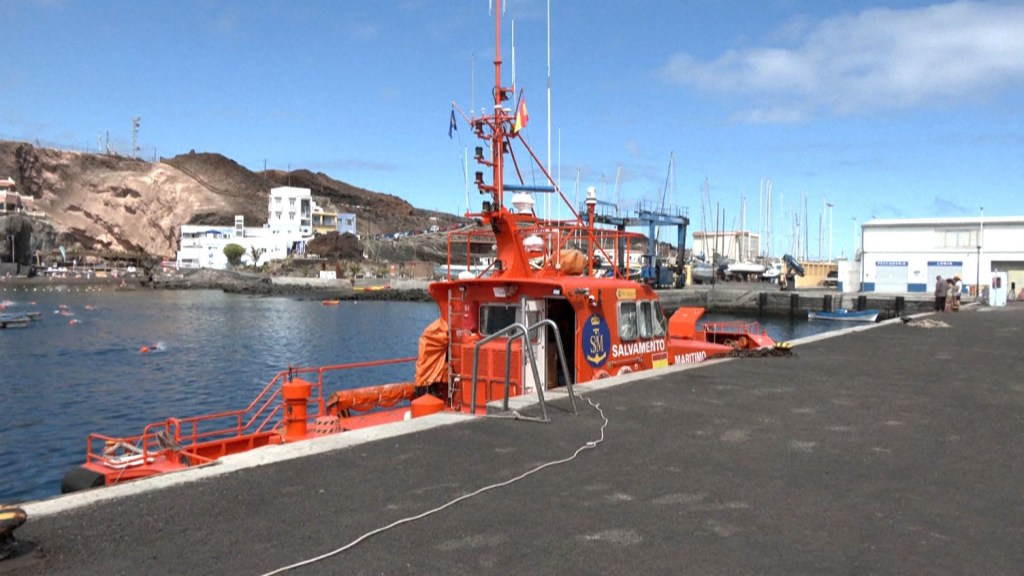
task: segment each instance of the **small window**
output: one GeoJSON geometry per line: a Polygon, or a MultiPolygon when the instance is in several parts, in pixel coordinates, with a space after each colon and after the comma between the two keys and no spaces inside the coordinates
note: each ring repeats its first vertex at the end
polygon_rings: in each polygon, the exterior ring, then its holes
{"type": "Polygon", "coordinates": [[[652,301],[652,318],[653,336],[659,338],[664,337],[666,333],[667,323],[664,313],[659,301],[652,301]]]}
{"type": "Polygon", "coordinates": [[[632,341],[637,339],[638,332],[637,323],[637,306],[635,302],[620,302],[619,307],[618,319],[619,327],[619,336],[622,341],[632,341]]]}
{"type": "Polygon", "coordinates": [[[485,305],[480,307],[479,324],[480,334],[484,336],[494,334],[516,322],[518,308],[514,305],[485,305]]]}
{"type": "Polygon", "coordinates": [[[651,339],[653,331],[652,320],[652,307],[650,301],[642,301],[640,304],[640,312],[638,317],[639,335],[641,339],[651,339]]]}

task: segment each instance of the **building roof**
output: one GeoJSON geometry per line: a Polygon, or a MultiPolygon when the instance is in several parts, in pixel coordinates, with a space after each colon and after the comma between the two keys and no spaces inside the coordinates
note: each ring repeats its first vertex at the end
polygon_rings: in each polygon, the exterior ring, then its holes
{"type": "Polygon", "coordinates": [[[1019,224],[1024,225],[1024,216],[976,216],[972,217],[953,217],[931,218],[899,219],[873,219],[863,223],[863,227],[906,227],[929,226],[977,226],[981,224],[1019,224]]]}

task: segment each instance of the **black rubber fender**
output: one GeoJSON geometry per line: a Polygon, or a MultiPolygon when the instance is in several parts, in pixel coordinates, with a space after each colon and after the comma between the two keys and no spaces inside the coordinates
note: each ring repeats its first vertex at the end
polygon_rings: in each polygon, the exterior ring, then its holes
{"type": "Polygon", "coordinates": [[[105,476],[101,474],[83,467],[76,467],[67,472],[64,476],[61,483],[61,493],[66,494],[82,490],[104,486],[105,484],[105,476]]]}

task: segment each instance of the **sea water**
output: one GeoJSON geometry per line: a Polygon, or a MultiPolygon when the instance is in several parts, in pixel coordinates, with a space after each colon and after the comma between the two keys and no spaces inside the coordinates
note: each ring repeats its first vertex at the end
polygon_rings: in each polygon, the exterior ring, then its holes
{"type": "MultiPolygon", "coordinates": [[[[97,432],[111,436],[138,435],[146,424],[170,417],[183,417],[246,407],[279,372],[291,367],[307,367],[415,356],[421,331],[439,315],[433,303],[345,301],[336,306],[323,306],[318,299],[233,295],[215,291],[101,291],[41,290],[0,292],[0,301],[11,300],[7,312],[39,311],[42,317],[26,328],[0,330],[0,503],[12,503],[56,496],[64,473],[84,461],[88,433],[97,432]]],[[[411,363],[353,371],[341,388],[413,379],[411,363]]],[[[770,319],[762,324],[776,340],[786,340],[833,327],[827,323],[770,319]]],[[[707,320],[732,319],[719,315],[708,315],[707,320]]]]}

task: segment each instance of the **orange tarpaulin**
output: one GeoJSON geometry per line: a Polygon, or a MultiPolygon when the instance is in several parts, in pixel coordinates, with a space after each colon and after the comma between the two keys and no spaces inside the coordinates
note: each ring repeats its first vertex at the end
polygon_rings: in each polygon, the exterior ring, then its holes
{"type": "Polygon", "coordinates": [[[448,330],[447,322],[443,318],[439,318],[425,328],[419,339],[419,350],[415,374],[415,385],[420,386],[426,386],[438,382],[447,382],[448,378],[447,366],[448,330]]]}
{"type": "Polygon", "coordinates": [[[404,400],[410,400],[414,395],[415,387],[410,383],[396,383],[335,392],[328,400],[327,407],[330,414],[345,414],[347,410],[368,411],[377,408],[390,407],[404,400]]]}
{"type": "Polygon", "coordinates": [[[573,249],[561,250],[559,254],[559,262],[562,273],[568,275],[582,275],[586,268],[586,257],[581,251],[573,249]]]}

